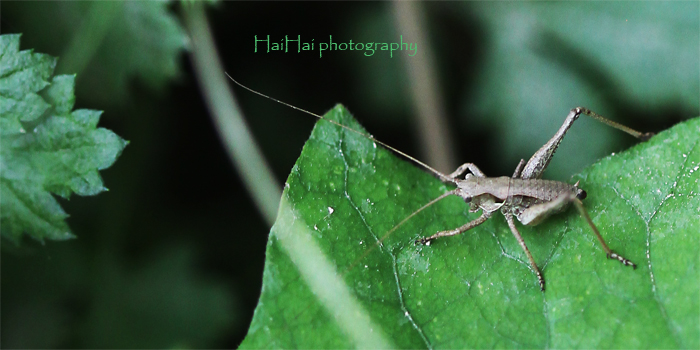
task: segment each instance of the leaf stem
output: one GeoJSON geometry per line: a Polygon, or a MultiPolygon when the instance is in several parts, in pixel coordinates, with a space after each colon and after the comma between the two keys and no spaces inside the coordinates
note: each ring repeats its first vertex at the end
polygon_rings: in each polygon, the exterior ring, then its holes
{"type": "Polygon", "coordinates": [[[191,55],[196,76],[219,135],[224,143],[229,156],[237,170],[242,177],[243,181],[255,204],[269,225],[275,221],[281,190],[253,137],[245,121],[227,81],[212,38],[211,31],[204,12],[203,3],[199,2],[194,2],[183,7],[184,18],[186,26],[190,33],[193,47],[191,55]]]}
{"type": "Polygon", "coordinates": [[[411,93],[417,110],[417,122],[416,129],[420,139],[422,149],[429,164],[443,173],[449,173],[456,167],[457,163],[453,148],[454,143],[448,131],[444,105],[439,91],[433,54],[425,30],[425,24],[420,9],[421,3],[406,1],[393,1],[393,13],[398,32],[407,40],[421,45],[420,52],[413,57],[402,55],[405,66],[409,77],[411,93]]]}

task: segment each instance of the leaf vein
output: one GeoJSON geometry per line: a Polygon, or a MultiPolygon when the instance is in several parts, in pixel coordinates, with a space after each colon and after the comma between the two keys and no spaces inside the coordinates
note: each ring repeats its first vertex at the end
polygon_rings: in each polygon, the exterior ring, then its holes
{"type": "MultiPolygon", "coordinates": [[[[682,342],[677,330],[673,325],[666,312],[665,307],[657,290],[652,268],[651,253],[651,231],[650,227],[652,221],[665,203],[671,193],[674,193],[681,175],[685,172],[687,161],[692,157],[687,156],[681,165],[675,178],[672,186],[652,214],[647,223],[647,256],[652,286],[652,292],[664,320],[677,345],[681,346],[682,342]]],[[[698,144],[697,140],[690,149],[689,154],[693,153],[698,144]]]]}
{"type": "MultiPolygon", "coordinates": [[[[421,328],[415,322],[407,308],[403,299],[403,294],[397,269],[397,264],[395,255],[388,249],[386,251],[391,258],[393,272],[395,279],[399,302],[401,309],[415,330],[416,330],[428,349],[432,349],[431,345],[421,328]]],[[[341,151],[340,154],[343,160],[345,166],[344,177],[344,194],[350,205],[355,209],[367,230],[379,245],[380,251],[384,251],[382,242],[378,236],[373,231],[360,209],[355,203],[348,192],[348,179],[349,165],[345,153],[341,151]]],[[[343,136],[340,140],[340,149],[342,150],[344,142],[345,132],[343,130],[343,136]]]]}

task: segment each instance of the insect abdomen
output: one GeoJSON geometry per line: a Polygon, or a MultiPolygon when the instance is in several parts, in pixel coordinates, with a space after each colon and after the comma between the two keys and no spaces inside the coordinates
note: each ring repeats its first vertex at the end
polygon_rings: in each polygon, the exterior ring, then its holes
{"type": "Polygon", "coordinates": [[[577,190],[575,186],[570,184],[558,181],[538,179],[511,179],[509,189],[509,196],[523,196],[535,198],[544,201],[550,201],[558,197],[562,194],[568,192],[576,194],[577,190]]]}

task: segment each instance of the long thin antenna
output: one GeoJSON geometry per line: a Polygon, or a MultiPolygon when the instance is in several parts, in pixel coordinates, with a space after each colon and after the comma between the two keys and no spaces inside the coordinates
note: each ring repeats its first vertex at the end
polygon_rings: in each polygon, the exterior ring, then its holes
{"type": "Polygon", "coordinates": [[[387,144],[376,139],[371,135],[363,133],[350,127],[319,115],[300,108],[266,95],[250,88],[240,83],[234,79],[226,72],[225,73],[229,79],[239,86],[253,93],[301,112],[311,115],[319,119],[324,120],[338,126],[355,133],[363,136],[400,155],[423,167],[438,177],[442,182],[455,183],[455,181],[437,170],[409,155],[387,144]]]}

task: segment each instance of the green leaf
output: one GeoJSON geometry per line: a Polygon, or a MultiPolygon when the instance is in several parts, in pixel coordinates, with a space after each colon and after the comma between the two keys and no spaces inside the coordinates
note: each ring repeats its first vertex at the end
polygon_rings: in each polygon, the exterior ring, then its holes
{"type": "MultiPolygon", "coordinates": [[[[385,235],[400,221],[449,188],[413,164],[400,160],[368,139],[324,121],[318,123],[287,181],[278,218],[270,233],[261,298],[242,348],[336,348],[359,347],[443,348],[574,348],[617,347],[621,348],[698,347],[700,306],[698,263],[700,184],[700,119],[692,119],[622,153],[605,158],[572,179],[588,192],[585,206],[611,248],[638,264],[637,270],[608,259],[585,221],[573,210],[552,217],[537,227],[518,226],[547,281],[547,292],[541,292],[525,256],[500,214],[462,235],[440,239],[429,246],[415,246],[415,239],[458,226],[477,217],[460,198],[448,197],[410,219],[390,235],[385,235]]],[[[362,130],[342,106],[337,106],[325,116],[362,130]]]]}
{"type": "Polygon", "coordinates": [[[2,237],[18,242],[23,232],[40,241],[46,238],[58,240],[73,237],[64,220],[67,216],[50,192],[68,199],[73,192],[83,196],[94,195],[105,190],[98,171],[110,167],[128,143],[112,132],[103,128],[96,128],[101,112],[83,109],[72,111],[75,99],[73,91],[75,77],[67,75],[51,77],[56,60],[48,55],[36,54],[29,50],[19,51],[19,35],[1,35],[0,40],[0,64],[2,68],[0,72],[0,188],[2,192],[0,203],[2,237]]]}

